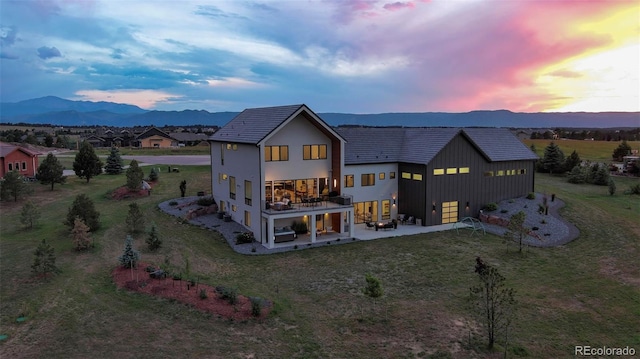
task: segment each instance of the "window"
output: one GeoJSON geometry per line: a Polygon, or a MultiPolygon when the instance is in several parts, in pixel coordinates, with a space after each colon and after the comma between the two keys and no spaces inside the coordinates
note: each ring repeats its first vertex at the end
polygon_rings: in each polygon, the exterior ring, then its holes
{"type": "Polygon", "coordinates": [[[244,214],[244,224],[247,226],[251,226],[251,213],[249,211],[245,211],[244,214]]]}
{"type": "Polygon", "coordinates": [[[390,213],[391,215],[390,206],[390,200],[383,200],[381,201],[382,207],[382,219],[390,219],[390,213]]]}
{"type": "Polygon", "coordinates": [[[303,145],[303,160],[310,160],[327,159],[327,145],[323,144],[319,145],[303,145]]]}
{"type": "Polygon", "coordinates": [[[422,174],[416,173],[414,173],[412,179],[418,181],[422,181],[423,179],[423,178],[422,174]]]}
{"type": "Polygon", "coordinates": [[[220,152],[221,160],[221,165],[224,165],[224,144],[221,144],[220,152]]]}
{"type": "Polygon", "coordinates": [[[27,168],[27,164],[26,162],[22,162],[22,170],[26,170],[27,168]]]}
{"type": "Polygon", "coordinates": [[[369,173],[371,174],[362,174],[361,177],[361,186],[371,186],[375,185],[375,174],[373,173],[369,173]]]}
{"type": "Polygon", "coordinates": [[[251,206],[252,204],[252,190],[251,181],[244,180],[244,184],[245,200],[245,204],[251,206]]]}
{"type": "Polygon", "coordinates": [[[458,204],[457,200],[452,202],[443,202],[442,205],[442,224],[451,223],[457,222],[458,214],[458,204]]]}
{"type": "Polygon", "coordinates": [[[389,173],[389,178],[391,179],[395,179],[396,177],[396,172],[394,171],[389,173]]]}
{"type": "Polygon", "coordinates": [[[223,173],[219,173],[219,183],[223,182],[221,181],[226,181],[228,177],[227,174],[223,173]]]}
{"type": "Polygon", "coordinates": [[[232,211],[235,212],[237,211],[237,207],[234,203],[231,207],[232,211]]]}
{"type": "Polygon", "coordinates": [[[407,172],[402,172],[401,175],[402,178],[405,179],[411,179],[411,173],[407,172]]]}
{"type": "Polygon", "coordinates": [[[438,169],[434,169],[433,172],[434,175],[444,175],[444,169],[440,168],[438,169]]]}
{"type": "Polygon", "coordinates": [[[492,171],[485,171],[484,174],[485,177],[490,177],[494,176],[494,172],[492,171]]]}
{"type": "Polygon", "coordinates": [[[459,168],[459,169],[458,173],[463,174],[468,174],[469,172],[469,167],[463,167],[459,168]]]}
{"type": "Polygon", "coordinates": [[[520,169],[519,172],[519,174],[526,174],[526,169],[520,169]]]}
{"type": "Polygon", "coordinates": [[[344,187],[354,187],[354,175],[345,175],[344,180],[344,187]]]}
{"type": "Polygon", "coordinates": [[[229,197],[232,199],[236,199],[236,181],[234,176],[229,176],[229,197]]]}
{"type": "Polygon", "coordinates": [[[231,144],[229,142],[226,146],[227,150],[232,150],[236,151],[238,147],[237,148],[237,144],[231,144]]]}
{"type": "Polygon", "coordinates": [[[504,176],[504,170],[498,170],[496,176],[504,176]]]}
{"type": "Polygon", "coordinates": [[[226,143],[226,148],[227,150],[231,150],[231,145],[229,142],[227,145],[226,143]]]}
{"type": "Polygon", "coordinates": [[[13,165],[12,163],[8,163],[8,171],[12,171],[13,169],[13,165]]]}
{"type": "Polygon", "coordinates": [[[379,173],[379,177],[378,175],[379,180],[384,180],[385,178],[385,174],[386,173],[383,172],[379,173]]]}
{"type": "Polygon", "coordinates": [[[288,146],[269,146],[265,147],[265,161],[269,162],[270,161],[288,161],[288,146]]]}
{"type": "Polygon", "coordinates": [[[456,174],[457,172],[457,168],[447,168],[446,170],[446,174],[450,175],[451,174],[456,174]]]}

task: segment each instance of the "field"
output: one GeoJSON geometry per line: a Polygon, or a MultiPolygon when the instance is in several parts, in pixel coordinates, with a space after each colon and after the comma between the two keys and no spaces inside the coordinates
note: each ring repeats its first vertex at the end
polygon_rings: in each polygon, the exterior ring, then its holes
{"type": "MultiPolygon", "coordinates": [[[[612,155],[614,150],[619,146],[621,142],[615,141],[596,141],[574,140],[554,140],[553,142],[562,150],[566,158],[575,150],[579,155],[582,160],[596,161],[608,163],[612,161],[612,155]]],[[[536,147],[536,152],[540,157],[544,157],[544,149],[553,141],[540,139],[533,140],[529,139],[522,140],[529,148],[532,144],[536,147]]],[[[631,148],[636,150],[640,150],[640,141],[627,141],[631,148]]]]}
{"type": "Polygon", "coordinates": [[[530,248],[522,255],[506,250],[501,238],[489,234],[481,238],[445,232],[319,248],[266,256],[242,256],[232,251],[216,232],[185,224],[157,210],[157,203],[179,196],[178,182],[187,178],[187,196],[210,187],[209,167],[181,167],[182,173],[162,173],[152,196],[139,199],[148,224],[155,223],[165,244],[156,254],[145,250],[143,235],[135,240],[144,261],[161,265],[166,259],[175,269],[184,269],[187,259],[193,272],[208,284],[237,287],[240,294],[264,297],[274,302],[272,313],[266,320],[238,322],[211,316],[171,301],[116,290],[109,275],[122,251],[125,237],[124,221],[129,202],[107,199],[107,193],[125,183],[124,175],[95,177],[89,183],[71,176],[66,184],[49,191],[48,186],[31,184],[42,215],[39,226],[31,230],[21,229],[18,218],[22,203],[0,203],[2,214],[0,249],[0,333],[9,336],[0,342],[0,358],[84,358],[88,357],[115,358],[201,357],[214,358],[467,358],[503,357],[500,344],[493,353],[485,350],[481,329],[467,302],[469,287],[475,284],[474,260],[477,255],[497,267],[517,291],[518,311],[509,339],[509,357],[570,358],[576,345],[619,347],[631,346],[640,353],[640,265],[640,200],[621,193],[638,179],[616,178],[618,193],[609,197],[606,187],[567,184],[563,178],[536,174],[536,191],[555,194],[568,204],[562,213],[582,231],[580,237],[564,247],[545,249],[530,248]],[[101,214],[102,228],[93,235],[96,245],[89,253],[74,253],[68,231],[61,223],[74,197],[81,192],[91,196],[101,214]],[[46,281],[33,278],[30,272],[34,248],[44,238],[54,246],[62,273],[46,281]],[[386,295],[375,303],[361,294],[366,272],[380,278],[386,295]],[[23,314],[26,322],[15,322],[23,314]]]}

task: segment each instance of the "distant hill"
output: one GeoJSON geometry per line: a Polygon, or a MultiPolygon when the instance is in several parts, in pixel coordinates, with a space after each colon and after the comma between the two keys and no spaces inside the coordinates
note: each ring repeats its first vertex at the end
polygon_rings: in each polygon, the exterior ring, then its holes
{"type": "MultiPolygon", "coordinates": [[[[239,113],[235,112],[210,112],[202,110],[162,111],[146,111],[136,106],[106,102],[74,101],[49,96],[41,98],[12,103],[0,103],[0,122],[7,123],[49,124],[63,126],[104,126],[123,127],[140,126],[189,125],[222,126],[239,113]]],[[[570,113],[516,113],[505,110],[497,111],[476,111],[461,113],[427,112],[423,113],[348,114],[344,113],[319,113],[320,117],[330,125],[428,127],[501,127],[524,128],[633,128],[640,127],[640,112],[617,112],[595,113],[582,112],[570,113]]]]}

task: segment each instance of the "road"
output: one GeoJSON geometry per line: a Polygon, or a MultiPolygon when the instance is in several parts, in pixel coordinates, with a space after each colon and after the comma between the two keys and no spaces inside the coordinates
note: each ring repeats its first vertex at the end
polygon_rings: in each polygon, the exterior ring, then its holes
{"type": "MultiPolygon", "coordinates": [[[[134,159],[138,161],[140,166],[153,165],[171,165],[175,167],[195,165],[210,165],[210,155],[166,155],[148,156],[126,155],[121,157],[126,168],[129,165],[130,161],[134,159]]],[[[64,175],[68,176],[76,174],[73,170],[64,170],[64,175]]],[[[100,158],[104,161],[104,158],[100,158]]]]}

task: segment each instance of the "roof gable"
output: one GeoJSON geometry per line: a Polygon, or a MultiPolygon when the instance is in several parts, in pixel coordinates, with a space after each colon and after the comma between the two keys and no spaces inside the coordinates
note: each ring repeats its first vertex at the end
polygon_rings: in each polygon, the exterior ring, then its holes
{"type": "Polygon", "coordinates": [[[135,137],[139,140],[155,136],[160,136],[171,140],[175,140],[175,139],[165,132],[155,127],[151,127],[135,137]]]}
{"type": "Polygon", "coordinates": [[[27,155],[27,156],[34,157],[38,155],[38,153],[30,150],[26,148],[19,146],[12,145],[8,143],[0,142],[0,157],[4,158],[14,151],[19,151],[27,155]]]}

